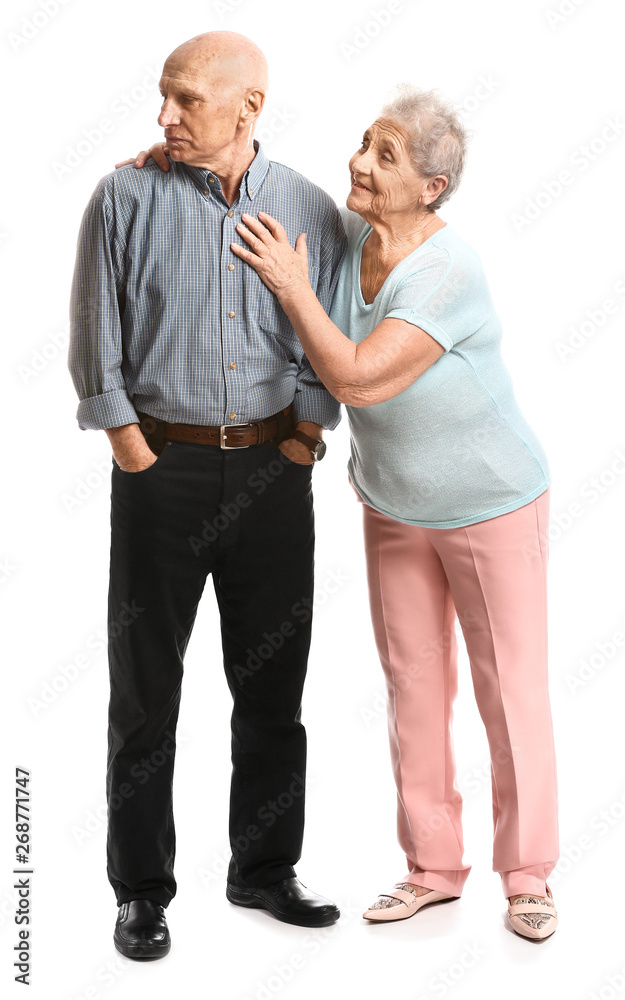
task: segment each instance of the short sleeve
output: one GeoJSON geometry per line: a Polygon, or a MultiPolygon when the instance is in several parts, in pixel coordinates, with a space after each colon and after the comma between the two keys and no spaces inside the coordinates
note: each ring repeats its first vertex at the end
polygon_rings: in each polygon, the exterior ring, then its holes
{"type": "Polygon", "coordinates": [[[470,260],[453,261],[446,249],[435,247],[430,253],[418,259],[418,265],[415,270],[400,280],[393,293],[385,317],[402,319],[421,328],[440,344],[446,352],[475,330],[482,301],[481,274],[470,260]]]}

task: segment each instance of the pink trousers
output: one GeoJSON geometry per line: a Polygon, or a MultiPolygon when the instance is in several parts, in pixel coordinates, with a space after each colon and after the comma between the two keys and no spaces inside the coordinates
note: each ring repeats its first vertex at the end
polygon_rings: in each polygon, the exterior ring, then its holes
{"type": "Polygon", "coordinates": [[[463,864],[462,799],[457,784],[452,735],[452,708],[457,692],[457,649],[454,617],[459,618],[470,662],[474,692],[490,747],[494,830],[493,870],[500,872],[505,896],[527,893],[546,895],[545,882],[558,860],[557,780],[547,672],[547,559],[549,490],[513,512],[467,526],[449,529],[430,529],[395,521],[363,503],[365,540],[372,621],[378,651],[387,681],[389,738],[398,799],[398,838],[408,862],[408,873],[400,880],[460,895],[471,866],[463,864]]]}

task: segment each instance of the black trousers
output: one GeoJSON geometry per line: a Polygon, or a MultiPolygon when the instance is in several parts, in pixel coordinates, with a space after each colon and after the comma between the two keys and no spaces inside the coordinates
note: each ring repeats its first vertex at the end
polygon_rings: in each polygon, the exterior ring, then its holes
{"type": "Polygon", "coordinates": [[[306,738],[300,715],[312,620],[314,530],[310,467],[289,462],[276,447],[258,446],[230,451],[201,444],[167,443],[154,464],[140,473],[126,473],[113,460],[109,605],[109,652],[110,686],[107,782],[108,820],[107,855],[108,875],[119,902],[148,897],[166,907],[177,889],[174,876],[175,834],[172,801],[176,730],[185,652],[206,579],[211,574],[220,613],[224,667],[233,700],[229,880],[242,886],[263,886],[294,874],[293,866],[300,857],[303,833],[306,738]]]}

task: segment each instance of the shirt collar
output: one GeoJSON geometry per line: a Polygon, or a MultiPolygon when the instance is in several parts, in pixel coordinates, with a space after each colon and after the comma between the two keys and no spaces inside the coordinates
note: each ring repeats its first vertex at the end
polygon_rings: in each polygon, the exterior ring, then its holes
{"type": "Polygon", "coordinates": [[[265,178],[269,168],[269,161],[258,141],[254,140],[254,147],[256,151],[256,155],[243,179],[246,186],[248,197],[253,200],[261,186],[265,178]]]}
{"type": "MultiPolygon", "coordinates": [[[[256,155],[245,174],[242,180],[239,193],[245,191],[249,199],[253,200],[257,194],[267,174],[269,167],[269,161],[258,141],[254,139],[254,147],[256,151],[256,155]]],[[[221,192],[221,184],[218,177],[209,169],[193,166],[181,162],[177,165],[182,166],[189,174],[196,185],[204,192],[212,189],[216,192],[221,192]]]]}

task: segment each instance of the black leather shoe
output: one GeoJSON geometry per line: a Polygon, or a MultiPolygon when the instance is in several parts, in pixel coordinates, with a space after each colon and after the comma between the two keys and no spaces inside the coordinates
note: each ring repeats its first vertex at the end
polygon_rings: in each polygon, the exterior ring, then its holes
{"type": "Polygon", "coordinates": [[[227,883],[226,895],[229,901],[237,905],[252,908],[260,908],[268,910],[278,919],[288,923],[310,927],[328,926],[339,919],[340,912],[337,906],[329,900],[308,890],[293,876],[260,888],[246,888],[227,883]]]}
{"type": "Polygon", "coordinates": [[[132,959],[145,960],[162,958],[169,952],[171,943],[163,906],[149,899],[136,899],[120,905],[114,933],[114,943],[118,951],[125,956],[132,959]]]}

